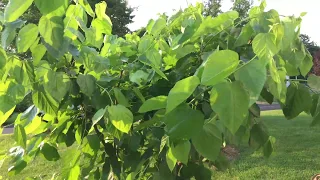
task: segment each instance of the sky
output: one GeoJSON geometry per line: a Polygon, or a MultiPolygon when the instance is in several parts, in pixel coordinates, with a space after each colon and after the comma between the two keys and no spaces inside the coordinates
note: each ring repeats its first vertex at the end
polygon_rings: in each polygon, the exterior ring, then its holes
{"type": "MultiPolygon", "coordinates": [[[[278,11],[280,15],[294,15],[299,16],[301,12],[308,12],[303,18],[301,30],[301,33],[306,34],[311,37],[311,40],[316,42],[319,46],[320,44],[320,0],[266,0],[267,4],[266,10],[274,9],[278,11]]],[[[134,19],[134,23],[130,24],[129,27],[132,31],[138,29],[147,25],[149,19],[156,19],[159,13],[166,13],[171,16],[174,12],[174,10],[178,10],[181,8],[186,8],[190,4],[194,4],[197,2],[202,2],[202,0],[128,0],[129,5],[133,7],[139,7],[134,13],[135,17],[134,19]]],[[[231,8],[232,4],[231,0],[222,0],[222,10],[227,11],[231,8]]],[[[261,3],[257,0],[254,0],[254,5],[258,5],[261,3]]]]}

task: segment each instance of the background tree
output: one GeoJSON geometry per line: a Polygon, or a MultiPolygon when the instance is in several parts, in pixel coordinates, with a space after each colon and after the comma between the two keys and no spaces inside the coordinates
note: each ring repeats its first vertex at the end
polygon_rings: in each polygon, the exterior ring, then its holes
{"type": "Polygon", "coordinates": [[[209,16],[209,15],[213,17],[219,16],[217,15],[221,13],[222,13],[221,6],[221,0],[209,0],[204,3],[205,8],[204,9],[204,14],[205,16],[209,16]]]}
{"type": "Polygon", "coordinates": [[[300,34],[300,37],[302,41],[310,53],[313,55],[319,50],[320,50],[320,47],[313,41],[311,39],[308,35],[304,34],[300,34]]]}
{"type": "Polygon", "coordinates": [[[248,17],[248,13],[251,8],[253,4],[253,1],[251,0],[235,0],[233,1],[233,5],[231,9],[232,10],[237,11],[239,13],[239,17],[242,19],[244,19],[248,17]]]}
{"type": "Polygon", "coordinates": [[[94,8],[95,4],[104,1],[107,3],[108,7],[106,11],[106,13],[110,18],[113,24],[113,34],[123,37],[127,33],[131,32],[127,25],[133,22],[134,15],[132,15],[132,13],[135,9],[131,7],[129,7],[127,1],[125,0],[88,0],[88,1],[94,10],[94,8]]]}

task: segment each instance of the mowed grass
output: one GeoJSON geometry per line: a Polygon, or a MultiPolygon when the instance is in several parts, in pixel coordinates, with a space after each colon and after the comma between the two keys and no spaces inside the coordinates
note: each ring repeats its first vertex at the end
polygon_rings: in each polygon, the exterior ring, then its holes
{"type": "MultiPolygon", "coordinates": [[[[299,117],[289,121],[284,118],[282,112],[278,110],[274,111],[262,112],[262,120],[268,128],[270,135],[274,136],[277,140],[275,146],[275,151],[270,158],[266,159],[260,152],[254,152],[245,145],[241,145],[240,150],[241,155],[234,163],[231,169],[224,172],[214,172],[213,179],[229,179],[239,179],[243,180],[258,179],[274,180],[299,179],[309,179],[315,174],[320,173],[320,127],[310,127],[311,118],[305,114],[300,115],[299,117]]],[[[7,161],[0,170],[0,176],[4,179],[14,179],[21,180],[27,177],[42,177],[42,179],[51,179],[52,175],[58,172],[63,168],[61,161],[53,162],[49,162],[40,157],[39,157],[30,164],[19,175],[12,177],[8,177],[6,174],[9,165],[7,161]]],[[[14,141],[11,136],[5,135],[0,137],[0,154],[2,154],[8,149],[13,146],[14,141]]],[[[62,157],[65,153],[66,149],[62,149],[60,153],[62,157]]]]}
{"type": "Polygon", "coordinates": [[[254,152],[246,146],[244,145],[240,147],[240,157],[234,163],[231,169],[224,172],[214,172],[213,179],[238,179],[249,180],[254,179],[277,180],[295,179],[300,180],[309,179],[314,175],[320,172],[320,127],[309,127],[312,120],[310,116],[303,114],[292,120],[286,120],[280,110],[276,110],[274,111],[270,111],[262,112],[262,120],[268,128],[269,134],[276,138],[275,149],[271,157],[267,159],[263,157],[262,152],[254,152]]]}
{"type": "MultiPolygon", "coordinates": [[[[10,163],[7,158],[2,167],[0,169],[0,180],[1,180],[1,175],[3,180],[9,179],[10,180],[23,180],[28,177],[31,177],[41,179],[50,179],[54,176],[52,175],[59,173],[62,168],[62,164],[61,160],[60,160],[56,162],[52,162],[45,160],[43,157],[39,156],[36,159],[32,160],[28,166],[17,175],[9,177],[7,171],[10,165],[10,163]]],[[[14,146],[14,140],[12,135],[0,135],[0,155],[5,154],[10,148],[14,146]]],[[[66,148],[62,148],[59,152],[62,157],[65,153],[67,149],[66,148]]]]}

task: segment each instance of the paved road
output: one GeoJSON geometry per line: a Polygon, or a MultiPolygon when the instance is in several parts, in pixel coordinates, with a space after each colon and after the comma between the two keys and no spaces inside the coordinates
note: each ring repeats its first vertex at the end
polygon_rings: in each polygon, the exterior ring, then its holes
{"type": "Polygon", "coordinates": [[[2,134],[9,134],[13,133],[13,127],[7,127],[9,128],[4,128],[2,134]]]}
{"type": "Polygon", "coordinates": [[[261,111],[274,110],[281,109],[280,105],[278,104],[271,104],[273,105],[265,104],[259,104],[259,106],[261,110],[261,111]]]}

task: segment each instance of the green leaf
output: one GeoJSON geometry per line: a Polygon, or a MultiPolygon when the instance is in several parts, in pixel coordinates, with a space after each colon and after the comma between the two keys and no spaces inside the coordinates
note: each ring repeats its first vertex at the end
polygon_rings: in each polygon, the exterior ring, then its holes
{"type": "Polygon", "coordinates": [[[79,86],[81,91],[86,95],[90,97],[90,95],[91,97],[96,89],[96,79],[91,75],[84,75],[80,74],[77,79],[77,82],[79,86]]]}
{"type": "Polygon", "coordinates": [[[309,87],[316,91],[320,91],[320,77],[313,74],[310,74],[308,77],[307,82],[308,80],[308,86],[311,86],[309,87]]]}
{"type": "Polygon", "coordinates": [[[130,107],[130,105],[127,99],[121,91],[120,89],[116,88],[113,89],[113,90],[116,98],[119,104],[120,104],[126,107],[130,107]]]}
{"type": "Polygon", "coordinates": [[[39,31],[45,42],[50,45],[57,50],[61,48],[63,43],[64,28],[63,21],[61,17],[56,16],[49,18],[46,16],[42,16],[39,22],[39,31]]]}
{"type": "Polygon", "coordinates": [[[73,167],[70,171],[68,176],[68,180],[75,180],[79,179],[81,172],[80,166],[77,165],[73,167]]]}
{"type": "Polygon", "coordinates": [[[202,22],[200,26],[194,34],[191,39],[192,41],[197,40],[201,36],[212,33],[213,34],[218,33],[223,30],[233,25],[234,21],[235,20],[239,17],[239,13],[235,11],[230,11],[218,15],[218,16],[213,18],[210,16],[206,17],[202,22]]]}
{"type": "Polygon", "coordinates": [[[46,47],[44,45],[40,44],[39,44],[33,49],[31,49],[33,59],[33,63],[35,66],[39,65],[40,62],[44,55],[45,55],[46,51],[46,47]]]}
{"type": "Polygon", "coordinates": [[[166,21],[165,19],[161,17],[160,19],[159,17],[159,19],[155,21],[153,25],[150,33],[155,36],[159,35],[161,32],[166,26],[166,21]]]}
{"type": "Polygon", "coordinates": [[[212,89],[210,97],[210,103],[213,110],[218,114],[219,118],[227,129],[233,134],[235,134],[248,114],[249,98],[247,93],[242,86],[243,85],[239,82],[228,83],[222,83],[217,85],[212,89]]]}
{"type": "Polygon", "coordinates": [[[146,53],[146,56],[150,64],[150,66],[154,67],[159,68],[161,64],[161,56],[159,52],[160,51],[158,51],[155,49],[150,49],[152,50],[148,50],[146,53]]]}
{"type": "Polygon", "coordinates": [[[56,161],[60,159],[60,156],[56,148],[47,143],[46,143],[41,147],[40,148],[41,152],[45,159],[49,161],[56,161]]]}
{"type": "Polygon", "coordinates": [[[301,112],[306,111],[307,113],[310,109],[312,105],[312,98],[309,92],[309,90],[304,84],[296,83],[291,83],[289,87],[288,87],[285,105],[282,107],[283,111],[284,114],[287,119],[292,119],[298,116],[301,112]]]}
{"type": "Polygon", "coordinates": [[[269,138],[269,136],[265,128],[261,122],[257,124],[255,124],[253,125],[250,131],[250,144],[257,144],[257,148],[255,149],[258,149],[263,146],[265,145],[269,138]]]}
{"type": "Polygon", "coordinates": [[[130,131],[133,121],[133,115],[131,111],[124,106],[122,105],[117,105],[115,106],[110,106],[108,107],[109,119],[110,119],[112,124],[119,130],[122,132],[127,133],[130,131]]]}
{"type": "Polygon", "coordinates": [[[266,64],[268,63],[263,59],[257,59],[253,61],[246,64],[235,73],[236,80],[237,80],[241,81],[246,89],[249,93],[250,97],[250,101],[249,106],[256,102],[258,99],[264,86],[267,79],[266,64]]]}
{"type": "Polygon", "coordinates": [[[299,68],[302,75],[305,76],[308,74],[313,66],[313,57],[309,54],[311,53],[308,53],[303,60],[299,68]]]}
{"type": "Polygon", "coordinates": [[[57,114],[59,105],[57,101],[42,87],[32,94],[32,99],[35,106],[42,110],[46,113],[50,114],[51,115],[55,115],[57,114]]]}
{"type": "Polygon", "coordinates": [[[100,147],[100,142],[98,136],[95,134],[91,135],[86,136],[85,141],[82,143],[86,145],[82,148],[82,150],[83,152],[90,155],[90,156],[94,156],[96,154],[100,147]]]}
{"type": "Polygon", "coordinates": [[[108,21],[101,19],[94,19],[91,24],[94,29],[95,29],[97,34],[101,34],[103,33],[109,35],[111,35],[112,30],[112,26],[108,21]]]}
{"type": "Polygon", "coordinates": [[[141,101],[142,102],[144,103],[146,101],[144,97],[141,93],[140,91],[137,87],[133,87],[133,90],[134,92],[141,101]]]}
{"type": "Polygon", "coordinates": [[[14,138],[17,144],[23,148],[26,148],[26,143],[27,139],[25,129],[20,125],[16,125],[14,128],[14,138]]]}
{"type": "Polygon", "coordinates": [[[234,47],[238,47],[249,43],[250,40],[254,33],[254,31],[251,26],[250,24],[246,24],[242,29],[242,30],[234,45],[234,47]]]}
{"type": "Polygon", "coordinates": [[[53,97],[59,102],[61,102],[61,101],[67,93],[69,89],[69,81],[70,83],[68,76],[64,74],[66,73],[61,72],[57,72],[50,70],[47,74],[47,81],[44,86],[45,90],[53,97]]]}
{"type": "Polygon", "coordinates": [[[2,112],[0,109],[0,127],[2,127],[2,124],[7,121],[7,119],[11,116],[14,111],[16,107],[14,106],[13,108],[6,112],[2,112]]]}
{"type": "Polygon", "coordinates": [[[99,122],[103,117],[106,112],[106,109],[99,109],[94,115],[92,118],[92,126],[93,126],[99,122]]]}
{"type": "Polygon", "coordinates": [[[279,50],[276,44],[276,38],[273,34],[269,33],[259,33],[254,39],[252,43],[252,47],[255,54],[257,54],[260,58],[265,57],[271,57],[275,55],[279,50]]]}
{"type": "Polygon", "coordinates": [[[176,164],[177,160],[174,156],[173,157],[172,151],[170,147],[167,152],[166,157],[167,164],[171,172],[172,171],[173,171],[174,168],[176,164]]]}
{"type": "Polygon", "coordinates": [[[60,16],[60,17],[64,15],[68,6],[69,0],[56,0],[52,1],[42,0],[34,0],[35,2],[35,4],[43,16],[50,17],[48,18],[55,16],[60,16]]]}
{"type": "Polygon", "coordinates": [[[158,97],[154,97],[149,99],[142,104],[142,105],[139,109],[139,113],[144,113],[150,111],[162,109],[166,108],[167,102],[167,96],[156,96],[158,97]]]}
{"type": "Polygon", "coordinates": [[[145,82],[147,82],[149,75],[148,73],[142,70],[139,70],[135,72],[130,74],[129,78],[131,82],[133,82],[139,85],[141,85],[145,82]]]}
{"type": "Polygon", "coordinates": [[[25,26],[19,31],[19,33],[17,39],[17,44],[18,52],[26,52],[31,46],[34,43],[38,36],[38,27],[34,24],[29,24],[25,26]]]}
{"type": "Polygon", "coordinates": [[[6,23],[5,29],[2,31],[1,36],[1,45],[5,50],[8,47],[15,38],[16,36],[16,30],[17,28],[21,28],[25,23],[25,21],[20,20],[16,20],[16,21],[8,23],[6,23]]]}
{"type": "Polygon", "coordinates": [[[188,164],[189,154],[191,147],[191,145],[189,141],[190,140],[180,141],[177,145],[173,145],[173,143],[170,147],[172,155],[179,161],[185,164],[186,165],[188,164]]]}
{"type": "Polygon", "coordinates": [[[142,54],[148,51],[152,46],[154,46],[153,42],[153,38],[150,36],[143,36],[140,41],[139,44],[138,49],[141,54],[142,54]]]}
{"type": "Polygon", "coordinates": [[[165,129],[169,137],[174,140],[179,140],[183,139],[187,140],[189,139],[198,133],[201,129],[203,125],[204,121],[204,116],[200,111],[192,109],[187,105],[183,104],[178,107],[166,115],[164,121],[166,125],[165,129]]]}
{"type": "Polygon", "coordinates": [[[274,147],[274,143],[275,145],[276,139],[274,137],[270,136],[269,137],[269,138],[267,142],[266,143],[265,145],[264,143],[263,152],[265,157],[270,157],[271,153],[272,154],[274,147]]]}
{"type": "Polygon", "coordinates": [[[87,1],[88,0],[74,0],[74,2],[79,3],[92,18],[93,16],[94,18],[95,14],[90,5],[87,1]]]}
{"type": "Polygon", "coordinates": [[[25,125],[25,130],[26,134],[29,134],[35,131],[41,124],[41,117],[36,116],[26,127],[25,125]]]}
{"type": "Polygon", "coordinates": [[[198,77],[194,76],[190,76],[190,77],[183,79],[177,82],[174,87],[170,90],[168,97],[166,109],[166,113],[168,113],[170,112],[180,104],[185,101],[188,97],[192,95],[192,94],[196,88],[200,83],[200,81],[198,77]]]}
{"type": "Polygon", "coordinates": [[[9,0],[9,2],[6,7],[4,13],[4,20],[7,22],[12,22],[18,19],[31,5],[33,1],[34,0],[9,0]]]}
{"type": "Polygon", "coordinates": [[[210,123],[205,123],[199,134],[195,136],[191,139],[194,146],[197,151],[198,152],[203,156],[211,161],[215,161],[220,153],[220,151],[222,144],[221,132],[220,131],[214,124],[210,123]]]}
{"type": "Polygon", "coordinates": [[[210,84],[211,86],[223,81],[226,78],[234,72],[238,65],[239,61],[239,57],[237,53],[233,51],[229,50],[224,50],[220,51],[216,51],[211,54],[208,58],[207,62],[205,63],[203,72],[201,80],[201,84],[209,86],[210,84]]]}

